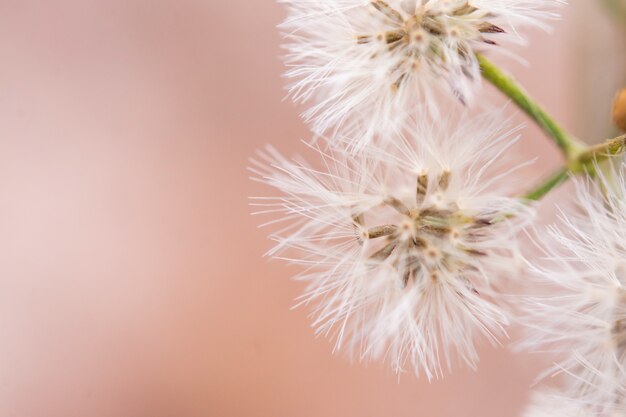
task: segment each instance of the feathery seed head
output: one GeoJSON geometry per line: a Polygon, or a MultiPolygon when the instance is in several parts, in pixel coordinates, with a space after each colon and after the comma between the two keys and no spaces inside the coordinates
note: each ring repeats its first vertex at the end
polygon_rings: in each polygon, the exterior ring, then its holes
{"type": "Polygon", "coordinates": [[[575,179],[577,212],[572,209],[561,214],[560,225],[551,226],[546,233],[540,234],[540,244],[546,255],[543,263],[530,266],[538,283],[551,288],[552,294],[533,297],[528,300],[528,315],[523,319],[533,331],[523,346],[535,349],[547,349],[560,355],[557,365],[545,375],[562,372],[566,380],[566,388],[560,396],[562,401],[573,401],[592,416],[610,417],[617,412],[626,413],[626,200],[623,195],[626,190],[625,166],[601,175],[599,182],[595,183],[588,179],[575,179]]]}
{"type": "Polygon", "coordinates": [[[454,133],[433,124],[410,129],[411,135],[400,135],[384,149],[370,145],[356,156],[338,150],[325,152],[316,148],[323,161],[318,169],[301,161],[289,161],[270,148],[253,169],[260,181],[270,184],[282,193],[278,197],[258,200],[258,204],[281,217],[273,221],[283,225],[272,237],[278,244],[269,254],[302,266],[305,270],[297,277],[310,282],[302,303],[316,303],[313,312],[318,332],[334,336],[337,348],[347,347],[362,359],[387,357],[398,372],[408,365],[432,378],[442,376],[444,366],[449,369],[456,358],[473,367],[478,359],[473,339],[480,336],[496,343],[508,319],[494,300],[493,281],[515,269],[515,234],[531,214],[531,209],[515,199],[503,196],[497,186],[497,177],[489,178],[486,172],[499,163],[516,130],[505,131],[493,121],[485,118],[462,124],[454,133]]]}
{"type": "Polygon", "coordinates": [[[346,136],[358,136],[353,144],[355,152],[375,136],[386,134],[418,109],[424,108],[432,114],[438,114],[437,96],[441,91],[450,92],[462,103],[471,101],[481,78],[475,52],[496,49],[498,44],[522,40],[516,29],[529,24],[543,26],[542,21],[555,16],[544,8],[560,3],[560,0],[336,0],[283,0],[289,7],[290,16],[282,26],[288,40],[287,48],[288,77],[294,79],[290,89],[293,98],[300,102],[313,101],[313,105],[304,115],[318,133],[338,132],[346,136]]]}

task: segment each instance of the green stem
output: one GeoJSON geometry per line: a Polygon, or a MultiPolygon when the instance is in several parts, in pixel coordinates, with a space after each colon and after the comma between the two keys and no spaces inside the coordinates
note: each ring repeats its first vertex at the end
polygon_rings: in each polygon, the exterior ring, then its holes
{"type": "Polygon", "coordinates": [[[483,77],[491,83],[509,98],[530,117],[553,139],[556,144],[562,151],[568,160],[581,152],[583,146],[566,132],[557,122],[542,109],[540,105],[533,100],[515,80],[504,73],[500,69],[481,54],[475,54],[481,67],[483,77]]]}
{"type": "Polygon", "coordinates": [[[623,135],[605,142],[605,143],[589,147],[568,163],[556,171],[545,181],[533,190],[527,194],[524,198],[531,201],[536,201],[542,198],[555,188],[567,180],[571,174],[584,174],[594,176],[596,172],[597,164],[610,158],[623,155],[626,151],[626,135],[623,135]]]}
{"type": "Polygon", "coordinates": [[[566,168],[561,168],[556,171],[545,181],[536,188],[524,196],[524,199],[532,201],[537,201],[541,199],[551,191],[563,183],[567,180],[570,171],[566,168]]]}

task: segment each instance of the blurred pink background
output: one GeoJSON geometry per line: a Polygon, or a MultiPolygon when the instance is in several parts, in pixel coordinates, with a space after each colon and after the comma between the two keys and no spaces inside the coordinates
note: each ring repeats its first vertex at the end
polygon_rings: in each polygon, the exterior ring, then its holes
{"type": "MultiPolygon", "coordinates": [[[[289,310],[302,285],[289,280],[290,269],[260,257],[271,246],[250,215],[247,197],[268,191],[248,181],[247,158],[268,141],[288,153],[297,151],[308,133],[298,117],[299,110],[284,98],[279,34],[275,28],[284,12],[273,0],[0,0],[0,414],[4,417],[345,417],[350,416],[517,417],[534,377],[544,363],[542,358],[485,347],[478,372],[462,369],[433,384],[406,374],[399,379],[384,366],[350,364],[343,355],[332,356],[330,342],[314,338],[305,309],[289,310]]],[[[625,34],[594,0],[573,0],[552,35],[534,33],[530,48],[518,51],[532,64],[530,68],[508,61],[504,65],[573,132],[596,141],[611,134],[608,112],[612,95],[623,80],[625,34]]],[[[540,157],[525,181],[530,184],[559,162],[551,144],[535,128],[528,128],[520,148],[520,158],[540,157]]]]}

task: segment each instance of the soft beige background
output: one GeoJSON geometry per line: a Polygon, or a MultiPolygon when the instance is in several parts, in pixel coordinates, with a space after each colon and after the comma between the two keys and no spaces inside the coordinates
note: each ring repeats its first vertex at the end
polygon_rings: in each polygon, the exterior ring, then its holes
{"type": "MultiPolygon", "coordinates": [[[[289,153],[308,135],[298,118],[298,111],[284,96],[277,25],[283,10],[270,0],[0,0],[0,415],[4,417],[357,417],[517,417],[541,359],[485,348],[478,373],[463,369],[432,385],[406,374],[400,380],[383,366],[350,364],[343,356],[332,357],[328,341],[314,337],[304,310],[289,311],[302,285],[289,280],[290,268],[260,258],[269,245],[249,214],[247,197],[265,192],[246,178],[247,157],[268,141],[289,153]]],[[[513,63],[506,64],[534,95],[575,132],[595,140],[610,134],[607,112],[614,89],[619,83],[623,35],[591,0],[575,0],[552,36],[536,33],[527,54],[532,70],[513,63]],[[577,87],[582,78],[590,87],[577,87]]],[[[534,129],[527,129],[519,157],[541,157],[524,182],[529,183],[556,164],[554,148],[534,129]]]]}

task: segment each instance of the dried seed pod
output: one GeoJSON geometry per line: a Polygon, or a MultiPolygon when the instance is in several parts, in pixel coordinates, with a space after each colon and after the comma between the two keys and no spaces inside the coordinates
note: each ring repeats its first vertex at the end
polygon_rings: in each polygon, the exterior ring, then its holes
{"type": "Polygon", "coordinates": [[[614,124],[622,131],[626,132],[626,89],[622,89],[617,95],[614,102],[613,107],[613,113],[612,115],[614,124]]]}

